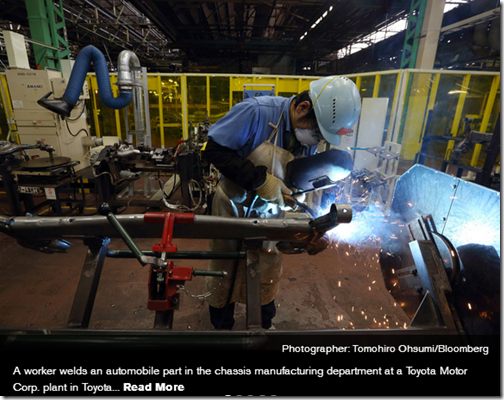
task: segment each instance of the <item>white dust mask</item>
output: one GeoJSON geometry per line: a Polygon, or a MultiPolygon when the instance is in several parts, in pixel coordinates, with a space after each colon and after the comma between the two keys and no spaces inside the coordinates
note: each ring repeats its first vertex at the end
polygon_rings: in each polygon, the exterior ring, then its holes
{"type": "Polygon", "coordinates": [[[318,144],[320,140],[320,136],[316,134],[313,130],[309,129],[304,129],[296,128],[294,131],[296,138],[300,143],[303,146],[313,146],[318,145],[318,144]]]}

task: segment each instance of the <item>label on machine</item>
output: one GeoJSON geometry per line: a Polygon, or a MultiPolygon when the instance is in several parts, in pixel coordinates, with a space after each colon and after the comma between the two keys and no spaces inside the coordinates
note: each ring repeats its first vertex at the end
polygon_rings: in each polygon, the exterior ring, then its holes
{"type": "Polygon", "coordinates": [[[19,185],[18,190],[20,193],[35,194],[41,194],[42,192],[40,188],[38,187],[30,187],[20,186],[19,185]]]}
{"type": "Polygon", "coordinates": [[[56,189],[54,188],[44,188],[45,194],[47,199],[50,200],[57,200],[56,189]]]}

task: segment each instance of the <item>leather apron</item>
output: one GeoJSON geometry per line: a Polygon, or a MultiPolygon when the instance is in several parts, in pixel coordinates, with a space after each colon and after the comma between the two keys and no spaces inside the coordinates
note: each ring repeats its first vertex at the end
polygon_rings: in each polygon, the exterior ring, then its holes
{"type": "MultiPolygon", "coordinates": [[[[257,197],[254,192],[247,191],[225,177],[217,186],[212,205],[212,215],[230,217],[271,218],[282,218],[285,214],[276,204],[268,203],[257,197]]],[[[209,260],[208,270],[225,270],[228,274],[226,278],[210,277],[205,277],[205,290],[211,294],[206,298],[210,305],[217,308],[225,307],[227,303],[237,302],[246,303],[246,260],[239,260],[235,270],[236,260],[209,260]],[[233,291],[230,297],[231,288],[233,291]]],[[[259,260],[261,279],[261,305],[267,304],[274,300],[279,290],[283,255],[276,247],[276,242],[264,241],[259,253],[259,260]]],[[[257,147],[247,158],[257,166],[262,165],[267,166],[268,172],[283,180],[287,163],[295,158],[290,152],[277,146],[278,134],[278,128],[283,116],[283,111],[277,125],[269,124],[273,129],[269,139],[257,147]],[[274,137],[276,143],[270,143],[274,137]]],[[[236,240],[210,240],[210,251],[242,251],[242,241],[236,240]]]]}

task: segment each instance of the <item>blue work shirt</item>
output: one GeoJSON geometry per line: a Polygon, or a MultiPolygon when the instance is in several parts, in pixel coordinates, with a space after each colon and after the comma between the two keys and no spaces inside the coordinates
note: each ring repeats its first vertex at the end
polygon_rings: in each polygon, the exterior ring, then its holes
{"type": "MultiPolygon", "coordinates": [[[[211,126],[208,134],[217,144],[237,151],[242,158],[246,158],[252,151],[269,138],[273,130],[269,123],[271,123],[276,126],[282,112],[283,117],[278,128],[278,135],[277,146],[282,148],[288,150],[290,142],[291,132],[291,126],[289,112],[289,107],[294,97],[289,98],[281,97],[260,96],[246,99],[232,107],[230,111],[221,119],[211,126]]],[[[305,147],[301,146],[292,153],[296,156],[303,154],[307,156],[315,154],[317,146],[305,147]]],[[[271,142],[274,143],[274,137],[271,142]]]]}

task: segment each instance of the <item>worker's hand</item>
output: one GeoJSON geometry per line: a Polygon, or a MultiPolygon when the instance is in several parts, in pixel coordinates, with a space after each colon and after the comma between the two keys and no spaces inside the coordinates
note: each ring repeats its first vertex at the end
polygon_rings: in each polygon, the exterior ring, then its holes
{"type": "Polygon", "coordinates": [[[328,248],[331,242],[330,237],[326,234],[325,234],[320,238],[319,238],[317,242],[313,243],[311,243],[306,247],[306,251],[307,251],[309,255],[315,255],[323,251],[328,248]]]}
{"type": "Polygon", "coordinates": [[[283,194],[290,195],[292,192],[280,179],[268,173],[265,182],[260,186],[256,190],[256,194],[261,198],[266,201],[274,203],[280,206],[280,207],[284,207],[285,203],[284,204],[283,194]]]}
{"type": "Polygon", "coordinates": [[[331,245],[331,241],[328,235],[324,234],[323,236],[313,241],[307,243],[305,242],[277,242],[276,246],[281,253],[286,254],[298,254],[307,253],[310,255],[314,255],[318,254],[326,249],[331,245]]]}
{"type": "Polygon", "coordinates": [[[304,193],[294,193],[293,196],[296,200],[297,202],[302,203],[304,202],[306,198],[306,194],[304,193]]]}

